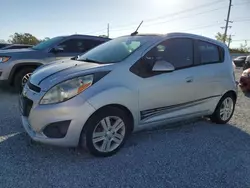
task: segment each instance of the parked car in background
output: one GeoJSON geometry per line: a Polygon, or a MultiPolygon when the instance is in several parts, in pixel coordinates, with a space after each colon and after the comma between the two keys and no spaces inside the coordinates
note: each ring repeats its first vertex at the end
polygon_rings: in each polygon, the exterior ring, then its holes
{"type": "Polygon", "coordinates": [[[15,49],[30,48],[34,45],[20,44],[10,44],[12,45],[8,45],[0,49],[0,50],[15,49]]]}
{"type": "Polygon", "coordinates": [[[95,156],[109,156],[115,153],[121,148],[131,132],[155,126],[197,117],[208,116],[215,123],[224,124],[228,122],[233,114],[237,96],[237,88],[232,60],[227,46],[219,41],[196,35],[183,33],[170,33],[166,35],[136,35],[120,37],[107,42],[85,53],[75,60],[68,60],[63,63],[52,64],[47,66],[38,68],[25,86],[20,97],[20,108],[22,115],[22,123],[27,132],[35,141],[62,146],[80,146],[85,147],[95,156]]]}
{"type": "Polygon", "coordinates": [[[3,48],[11,44],[5,43],[0,43],[0,51],[2,47],[3,48]]]}
{"type": "Polygon", "coordinates": [[[243,92],[249,92],[250,90],[250,68],[245,70],[244,70],[240,78],[239,85],[239,86],[243,92]]]}
{"type": "Polygon", "coordinates": [[[84,35],[71,35],[69,36],[61,36],[55,37],[40,43],[32,48],[11,50],[4,50],[0,51],[0,81],[6,82],[11,85],[15,86],[16,90],[21,90],[24,85],[28,80],[33,71],[38,67],[47,63],[61,59],[69,58],[85,52],[111,39],[105,38],[101,37],[84,35]]]}
{"type": "Polygon", "coordinates": [[[249,69],[250,67],[250,55],[248,56],[247,56],[245,61],[243,65],[243,70],[249,69]]]}
{"type": "Polygon", "coordinates": [[[238,56],[238,57],[233,60],[233,61],[237,68],[238,67],[242,67],[244,65],[246,58],[246,56],[238,56]]]}

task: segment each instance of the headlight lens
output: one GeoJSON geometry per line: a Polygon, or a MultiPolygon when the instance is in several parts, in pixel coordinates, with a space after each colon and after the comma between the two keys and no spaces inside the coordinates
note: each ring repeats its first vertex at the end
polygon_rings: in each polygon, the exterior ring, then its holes
{"type": "Polygon", "coordinates": [[[10,58],[11,57],[5,56],[0,56],[0,63],[4,63],[8,61],[10,58]]]}
{"type": "Polygon", "coordinates": [[[55,86],[48,91],[44,96],[40,102],[40,104],[48,104],[59,103],[70,99],[79,94],[85,90],[92,85],[93,81],[93,75],[87,75],[85,76],[79,77],[69,80],[66,81],[55,86]]]}

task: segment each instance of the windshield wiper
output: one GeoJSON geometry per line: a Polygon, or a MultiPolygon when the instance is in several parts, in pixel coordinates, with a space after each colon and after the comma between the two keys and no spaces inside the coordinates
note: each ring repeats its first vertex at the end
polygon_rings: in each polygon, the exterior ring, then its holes
{"type": "Polygon", "coordinates": [[[78,59],[78,61],[82,61],[94,63],[102,64],[103,63],[95,60],[94,60],[86,58],[87,59],[78,59]]]}

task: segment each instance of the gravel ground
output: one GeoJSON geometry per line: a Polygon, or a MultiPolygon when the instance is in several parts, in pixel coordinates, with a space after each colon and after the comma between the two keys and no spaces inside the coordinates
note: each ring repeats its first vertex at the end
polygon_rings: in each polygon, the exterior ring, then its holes
{"type": "MultiPolygon", "coordinates": [[[[128,141],[124,148],[117,155],[107,158],[95,158],[77,149],[61,148],[39,144],[31,141],[24,131],[20,123],[17,101],[17,95],[12,92],[7,92],[5,87],[0,93],[0,187],[7,188],[52,187],[64,188],[69,187],[134,187],[138,188],[153,187],[151,188],[160,187],[168,188],[177,187],[185,188],[204,187],[214,188],[221,187],[231,188],[241,187],[243,188],[250,187],[250,127],[249,123],[250,117],[250,98],[239,92],[239,98],[237,104],[235,113],[231,121],[226,125],[216,125],[205,120],[201,120],[170,129],[161,129],[150,131],[146,131],[134,134],[128,141]]],[[[237,70],[238,77],[241,71],[237,70]]]]}

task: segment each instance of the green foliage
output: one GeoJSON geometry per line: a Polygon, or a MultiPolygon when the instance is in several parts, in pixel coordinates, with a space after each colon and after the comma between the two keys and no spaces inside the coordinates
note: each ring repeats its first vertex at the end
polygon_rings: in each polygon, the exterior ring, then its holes
{"type": "Polygon", "coordinates": [[[108,36],[106,35],[99,35],[99,37],[108,38],[108,36]]]}
{"type": "MultiPolygon", "coordinates": [[[[223,42],[223,40],[224,34],[223,34],[219,32],[215,35],[216,40],[223,42]]],[[[230,40],[228,36],[226,36],[226,42],[230,42],[228,41],[230,40]]]]}
{"type": "MultiPolygon", "coordinates": [[[[249,48],[247,43],[245,40],[245,44],[240,44],[240,47],[238,48],[230,48],[230,52],[233,53],[245,53],[250,52],[250,48],[249,48]]],[[[223,37],[225,35],[219,32],[215,35],[216,40],[223,42],[223,37]]],[[[226,38],[226,42],[230,42],[229,41],[231,42],[229,37],[227,36],[226,38]]]]}
{"type": "Polygon", "coordinates": [[[8,41],[9,43],[16,44],[26,44],[35,45],[39,43],[40,42],[36,37],[29,33],[14,33],[14,35],[11,35],[9,40],[8,41]]]}

